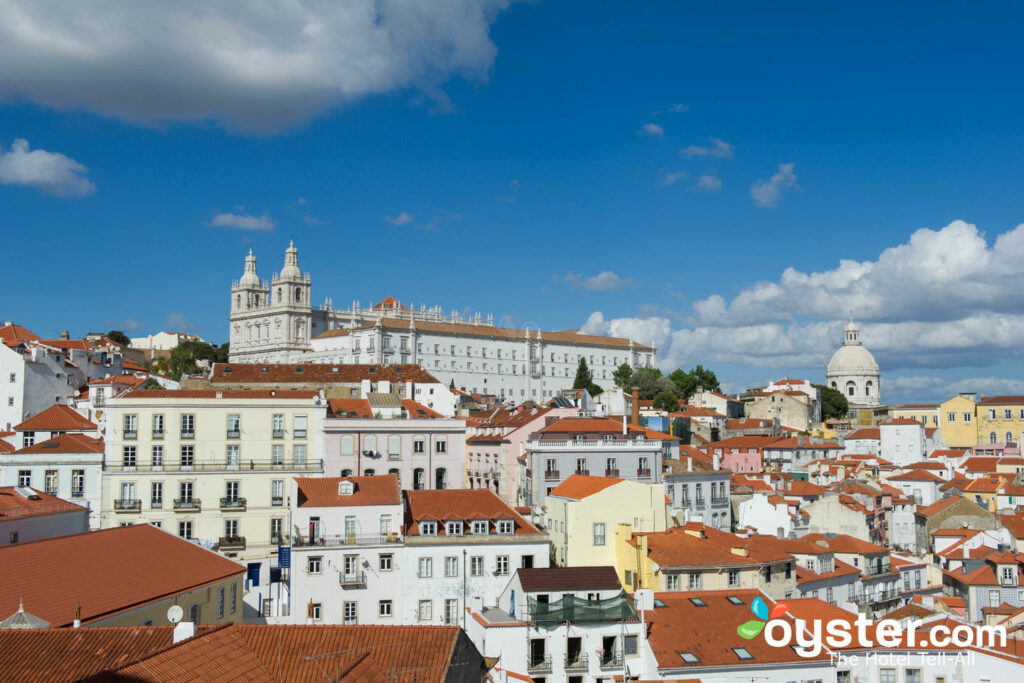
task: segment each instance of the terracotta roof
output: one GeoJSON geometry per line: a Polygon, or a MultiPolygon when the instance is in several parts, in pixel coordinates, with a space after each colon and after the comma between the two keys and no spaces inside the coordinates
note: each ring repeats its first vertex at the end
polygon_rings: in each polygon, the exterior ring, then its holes
{"type": "Polygon", "coordinates": [[[978,404],[1003,405],[1024,405],[1024,395],[999,395],[979,398],[978,404]]]}
{"type": "Polygon", "coordinates": [[[959,496],[947,496],[927,506],[919,506],[916,511],[916,514],[926,517],[933,515],[964,499],[959,496]]]}
{"type": "Polygon", "coordinates": [[[834,567],[833,571],[819,574],[798,565],[796,566],[797,583],[811,583],[817,581],[826,580],[845,576],[860,575],[861,570],[837,559],[834,559],[834,567]]]}
{"type": "Polygon", "coordinates": [[[296,478],[298,500],[297,507],[339,507],[364,506],[401,505],[401,495],[397,474],[351,477],[296,478]],[[339,495],[339,483],[346,481],[354,483],[354,493],[347,495],[339,495]]]}
{"type": "MultiPolygon", "coordinates": [[[[423,332],[433,332],[470,337],[482,337],[498,339],[509,339],[517,341],[526,339],[524,330],[501,328],[485,325],[462,324],[431,321],[415,321],[415,330],[423,332]]],[[[643,351],[653,350],[651,347],[622,338],[581,334],[578,330],[532,332],[533,336],[540,335],[544,341],[586,346],[615,347],[625,349],[632,348],[643,351]]],[[[369,329],[378,326],[388,329],[410,330],[409,320],[383,318],[378,321],[365,324],[355,329],[369,329]]],[[[319,334],[316,338],[332,337],[333,330],[319,334]]]]}
{"type": "Polygon", "coordinates": [[[884,426],[915,425],[918,426],[922,426],[922,422],[912,419],[901,418],[899,419],[893,419],[881,424],[884,426]]]}
{"type": "Polygon", "coordinates": [[[907,410],[911,409],[916,410],[933,410],[938,408],[938,404],[905,404],[907,405],[894,406],[891,410],[907,410]]]}
{"type": "Polygon", "coordinates": [[[347,398],[333,398],[328,400],[329,411],[332,417],[348,417],[369,418],[373,418],[373,412],[367,399],[347,398]]]}
{"type": "Polygon", "coordinates": [[[244,566],[147,524],[108,529],[0,547],[0,575],[4,576],[5,589],[0,595],[0,614],[11,614],[18,609],[19,598],[24,600],[26,610],[58,627],[70,625],[74,618],[76,604],[81,604],[83,624],[243,573],[244,566]],[[73,566],[69,566],[67,558],[74,558],[73,566]]]}
{"type": "Polygon", "coordinates": [[[800,444],[800,437],[791,436],[789,437],[781,437],[764,446],[765,449],[842,449],[842,447],[834,443],[825,441],[821,443],[811,443],[809,439],[804,439],[803,444],[800,444]]]}
{"type": "MultiPolygon", "coordinates": [[[[539,430],[543,433],[589,433],[596,432],[614,434],[621,434],[623,425],[619,421],[607,418],[564,417],[539,430]]],[[[627,431],[636,433],[641,432],[633,424],[627,424],[627,431]]]]}
{"type": "Polygon", "coordinates": [[[695,406],[687,405],[681,405],[677,411],[673,411],[669,413],[669,417],[703,417],[724,418],[725,416],[713,410],[695,406]]]}
{"type": "Polygon", "coordinates": [[[625,480],[621,478],[591,476],[586,475],[572,474],[547,495],[580,500],[595,494],[625,480]]]}
{"type": "Polygon", "coordinates": [[[0,327],[0,340],[2,340],[10,345],[26,341],[37,341],[41,338],[29,330],[17,324],[11,323],[0,327]]]}
{"type": "Polygon", "coordinates": [[[34,489],[30,489],[36,498],[26,498],[16,491],[15,487],[0,487],[0,521],[53,514],[60,514],[68,512],[88,512],[88,508],[63,500],[57,497],[34,489]]]}
{"type": "Polygon", "coordinates": [[[832,551],[847,554],[864,554],[887,553],[888,549],[883,546],[871,543],[846,534],[831,534],[813,533],[804,535],[802,539],[811,542],[823,541],[832,551]]]}
{"type": "MultiPolygon", "coordinates": [[[[510,507],[489,489],[444,489],[440,490],[405,490],[407,506],[405,516],[406,536],[418,536],[420,532],[418,526],[419,521],[433,521],[485,519],[493,522],[499,520],[512,520],[514,524],[514,534],[543,534],[539,530],[510,507]]],[[[445,533],[444,524],[438,524],[438,535],[443,537],[445,533]]],[[[497,533],[492,523],[491,533],[497,533]]]]}
{"type": "Polygon", "coordinates": [[[144,377],[139,377],[129,374],[124,374],[120,375],[114,375],[92,380],[88,383],[91,385],[114,384],[136,385],[145,383],[149,380],[144,377]]]}
{"type": "Polygon", "coordinates": [[[523,569],[516,570],[523,590],[527,592],[548,591],[605,590],[620,590],[621,586],[616,570],[611,566],[576,566],[572,567],[558,567],[523,569]]]}
{"type": "Polygon", "coordinates": [[[945,481],[931,472],[924,469],[909,469],[899,475],[892,476],[887,478],[890,481],[911,481],[937,483],[945,481]]]}
{"type": "Polygon", "coordinates": [[[30,454],[62,454],[93,453],[103,453],[105,449],[103,440],[76,433],[66,433],[44,441],[34,443],[17,451],[17,453],[30,454]]]}
{"type": "Polygon", "coordinates": [[[880,428],[860,428],[847,434],[845,438],[847,440],[880,440],[880,428]]]}
{"type": "Polygon", "coordinates": [[[634,533],[629,544],[635,547],[639,536],[646,536],[649,557],[664,568],[702,566],[748,566],[755,567],[765,562],[783,561],[791,558],[788,554],[775,548],[697,523],[690,522],[683,527],[676,527],[664,532],[634,533]],[[703,531],[703,538],[686,531],[703,531]],[[741,553],[735,553],[732,549],[739,549],[741,553]]]}
{"type": "Polygon", "coordinates": [[[999,517],[1003,525],[1017,538],[1024,538],[1024,511],[1018,510],[1012,514],[1001,514],[999,517]]]}
{"type": "Polygon", "coordinates": [[[15,426],[15,431],[93,431],[97,430],[97,425],[88,420],[67,405],[55,404],[15,426]]]}
{"type": "Polygon", "coordinates": [[[809,496],[817,496],[822,495],[827,492],[826,488],[808,481],[800,480],[793,480],[783,492],[786,494],[791,495],[804,497],[809,496]]]}
{"type": "Polygon", "coordinates": [[[365,379],[373,381],[410,382],[438,384],[439,380],[418,365],[410,364],[377,365],[361,364],[269,364],[215,363],[209,378],[212,384],[268,383],[277,385],[298,383],[307,384],[357,383],[365,379]]]}
{"type": "Polygon", "coordinates": [[[401,399],[401,403],[403,407],[408,414],[409,418],[415,419],[432,418],[444,418],[444,415],[426,406],[421,403],[411,399],[401,399]]]}
{"type": "Polygon", "coordinates": [[[942,457],[946,458],[955,459],[963,457],[966,453],[966,449],[936,449],[931,452],[928,457],[933,458],[938,458],[942,457]]]}
{"type": "Polygon", "coordinates": [[[395,309],[409,311],[408,307],[401,305],[393,296],[388,296],[373,306],[371,310],[391,310],[395,309]]]}
{"type": "Polygon", "coordinates": [[[709,450],[714,449],[718,449],[755,450],[763,448],[783,437],[763,436],[736,436],[725,439],[708,443],[704,448],[709,450]]]}
{"type": "Polygon", "coordinates": [[[158,398],[163,399],[214,399],[218,398],[238,400],[293,399],[311,399],[318,396],[318,392],[312,391],[279,389],[275,390],[258,390],[213,389],[209,390],[136,390],[119,397],[118,400],[137,400],[158,398]]]}

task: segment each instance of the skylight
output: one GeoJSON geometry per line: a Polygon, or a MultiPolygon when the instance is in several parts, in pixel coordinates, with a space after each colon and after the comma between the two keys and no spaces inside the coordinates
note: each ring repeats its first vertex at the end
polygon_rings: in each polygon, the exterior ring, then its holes
{"type": "Polygon", "coordinates": [[[679,654],[683,662],[688,664],[699,663],[699,658],[691,652],[680,652],[679,654]]]}
{"type": "Polygon", "coordinates": [[[734,652],[740,660],[752,660],[753,656],[744,648],[732,648],[734,652]]]}
{"type": "Polygon", "coordinates": [[[741,600],[741,599],[736,596],[728,596],[727,598],[729,602],[733,604],[734,605],[741,605],[745,603],[741,600]]]}
{"type": "Polygon", "coordinates": [[[692,604],[699,607],[707,607],[706,603],[702,598],[692,597],[694,598],[689,598],[692,604]]]}

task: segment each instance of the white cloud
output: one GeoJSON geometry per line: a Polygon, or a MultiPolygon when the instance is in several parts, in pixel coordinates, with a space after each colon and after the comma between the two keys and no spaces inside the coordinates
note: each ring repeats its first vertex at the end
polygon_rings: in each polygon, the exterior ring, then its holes
{"type": "Polygon", "coordinates": [[[186,318],[184,314],[175,312],[168,315],[164,322],[164,331],[173,332],[186,332],[195,328],[193,323],[186,318]]]}
{"type": "Polygon", "coordinates": [[[568,284],[574,288],[580,287],[592,291],[611,292],[634,286],[633,278],[624,278],[611,271],[604,271],[593,276],[585,277],[570,270],[564,277],[555,276],[552,278],[557,282],[568,284]]]}
{"type": "Polygon", "coordinates": [[[214,216],[208,224],[215,227],[225,227],[242,230],[255,231],[273,231],[275,223],[266,213],[258,217],[243,213],[222,213],[214,216]]]}
{"type": "Polygon", "coordinates": [[[62,154],[37,149],[30,151],[29,143],[25,139],[19,138],[14,140],[9,150],[5,152],[0,144],[0,184],[36,188],[52,196],[65,197],[79,197],[89,195],[95,192],[95,185],[87,177],[88,170],[84,165],[62,154]]]}
{"type": "Polygon", "coordinates": [[[393,225],[404,225],[414,222],[414,217],[403,210],[397,216],[384,216],[387,222],[393,225]]]}
{"type": "Polygon", "coordinates": [[[719,158],[733,158],[734,146],[717,138],[710,138],[711,146],[706,146],[692,145],[680,151],[684,157],[690,158],[697,156],[707,156],[719,158]]]}
{"type": "Polygon", "coordinates": [[[129,317],[123,320],[108,320],[107,325],[110,329],[123,331],[123,332],[140,330],[143,326],[142,323],[129,317]]]}
{"type": "Polygon", "coordinates": [[[720,190],[722,186],[722,182],[718,177],[713,174],[704,174],[698,179],[694,187],[697,191],[710,193],[720,190]]]}
{"type": "Polygon", "coordinates": [[[31,0],[0,0],[0,99],[22,99],[58,109],[81,109],[146,125],[159,125],[174,121],[201,122],[214,120],[228,128],[267,133],[300,124],[327,110],[367,96],[415,88],[441,109],[447,98],[439,87],[454,76],[485,82],[497,51],[489,35],[490,27],[509,0],[459,0],[448,2],[419,2],[415,0],[351,0],[340,4],[306,0],[186,4],[147,0],[68,3],[55,12],[53,6],[31,0]]]}
{"type": "Polygon", "coordinates": [[[754,182],[751,187],[750,194],[755,204],[760,207],[774,207],[778,205],[783,189],[797,188],[797,180],[794,170],[795,165],[791,163],[778,165],[778,171],[768,180],[761,179],[754,182]]]}
{"type": "Polygon", "coordinates": [[[688,178],[689,174],[685,171],[678,171],[666,174],[662,177],[661,184],[664,186],[671,186],[680,180],[688,178]]]}
{"type": "Polygon", "coordinates": [[[667,109],[671,113],[683,113],[691,110],[689,105],[680,104],[673,104],[667,109]]]}
{"type": "Polygon", "coordinates": [[[883,368],[987,366],[1004,359],[1024,358],[1024,299],[1016,295],[1024,270],[1024,224],[997,236],[991,246],[975,226],[957,220],[940,230],[918,229],[907,242],[884,250],[875,261],[842,260],[831,270],[809,274],[788,267],[776,282],[756,282],[745,287],[729,300],[718,293],[694,302],[690,310],[678,314],[686,326],[672,330],[670,316],[588,320],[605,333],[647,333],[653,328],[665,331],[660,342],[659,363],[668,369],[694,362],[730,363],[749,367],[811,369],[813,377],[821,376],[829,357],[841,343],[845,318],[852,312],[861,326],[861,338],[883,368]]]}
{"type": "Polygon", "coordinates": [[[660,138],[664,137],[664,130],[662,126],[654,123],[645,123],[637,132],[638,135],[643,135],[660,138]]]}

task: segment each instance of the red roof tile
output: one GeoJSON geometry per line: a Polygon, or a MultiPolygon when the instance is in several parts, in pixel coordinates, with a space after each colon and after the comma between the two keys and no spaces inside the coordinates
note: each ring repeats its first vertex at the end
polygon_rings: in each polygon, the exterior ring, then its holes
{"type": "Polygon", "coordinates": [[[616,570],[611,566],[575,566],[573,567],[558,567],[523,569],[518,569],[517,573],[524,592],[546,591],[607,590],[620,590],[621,586],[616,570]]]}
{"type": "Polygon", "coordinates": [[[868,542],[846,534],[832,534],[813,533],[804,535],[801,539],[811,542],[823,541],[832,551],[847,554],[871,554],[889,552],[886,547],[868,542]]]}
{"type": "Polygon", "coordinates": [[[27,454],[68,454],[91,453],[103,453],[105,445],[103,440],[76,433],[66,433],[45,441],[37,442],[16,452],[27,454]]]}
{"type": "Polygon", "coordinates": [[[329,411],[332,417],[348,417],[369,418],[373,418],[373,412],[370,406],[368,399],[348,398],[333,398],[328,400],[329,411]]]}
{"type": "Polygon", "coordinates": [[[0,487],[0,520],[5,521],[13,519],[71,512],[88,512],[88,508],[63,500],[55,496],[31,489],[35,498],[27,498],[18,493],[15,487],[0,487]]]}
{"type": "Polygon", "coordinates": [[[586,475],[572,474],[547,495],[562,497],[577,500],[581,500],[625,480],[620,478],[590,476],[586,475]]]}
{"type": "MultiPolygon", "coordinates": [[[[418,521],[430,521],[483,519],[492,520],[514,520],[514,534],[543,534],[539,530],[510,507],[493,492],[488,489],[444,489],[440,490],[413,490],[405,491],[407,506],[405,518],[406,535],[419,536],[418,521]]],[[[439,523],[438,536],[444,536],[444,525],[439,523]]],[[[492,524],[491,533],[495,532],[492,524]]]]}
{"type": "Polygon", "coordinates": [[[97,425],[87,419],[68,406],[59,404],[55,404],[15,426],[15,431],[93,431],[97,430],[97,425]]]}
{"type": "Polygon", "coordinates": [[[401,495],[397,474],[351,477],[296,478],[298,493],[297,507],[339,507],[364,506],[401,505],[401,495]],[[344,481],[353,482],[354,492],[348,495],[339,495],[339,484],[344,481]]]}
{"type": "Polygon", "coordinates": [[[409,418],[413,419],[434,418],[444,418],[444,415],[412,399],[401,399],[401,403],[409,418]]]}
{"type": "Polygon", "coordinates": [[[861,428],[847,434],[845,438],[847,440],[880,440],[880,429],[876,428],[861,428]]]}
{"type": "Polygon", "coordinates": [[[212,384],[266,384],[283,385],[296,383],[308,384],[356,383],[367,378],[372,381],[409,382],[436,384],[440,381],[417,364],[376,365],[358,364],[265,364],[215,363],[209,379],[212,384]]]}
{"type": "Polygon", "coordinates": [[[253,390],[218,389],[214,390],[136,390],[119,397],[118,400],[169,399],[187,400],[192,399],[215,399],[219,398],[237,400],[295,399],[311,399],[319,395],[317,391],[310,391],[281,389],[275,390],[253,390]]]}

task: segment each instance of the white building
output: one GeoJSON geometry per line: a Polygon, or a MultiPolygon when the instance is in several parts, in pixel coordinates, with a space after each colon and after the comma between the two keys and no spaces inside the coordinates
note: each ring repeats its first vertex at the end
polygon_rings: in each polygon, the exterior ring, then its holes
{"type": "Polygon", "coordinates": [[[484,656],[498,658],[498,667],[509,674],[512,680],[557,681],[577,682],[611,680],[625,671],[638,672],[641,654],[642,625],[629,598],[623,591],[614,568],[610,566],[519,569],[503,591],[496,606],[473,605],[467,624],[467,634],[484,656]]]}
{"type": "Polygon", "coordinates": [[[919,421],[907,419],[894,419],[880,425],[880,457],[891,462],[895,465],[901,467],[923,460],[928,454],[926,439],[925,428],[919,421]]]}
{"type": "Polygon", "coordinates": [[[865,428],[859,428],[847,434],[844,441],[843,454],[867,454],[879,456],[881,452],[881,440],[879,428],[865,428]]]}
{"type": "Polygon", "coordinates": [[[851,407],[876,407],[881,405],[880,392],[880,374],[879,367],[873,356],[863,345],[859,338],[859,327],[851,320],[845,327],[843,345],[832,355],[827,367],[827,385],[844,393],[851,407]]]}
{"type": "Polygon", "coordinates": [[[721,456],[715,455],[710,458],[691,446],[682,446],[679,459],[667,459],[663,461],[663,477],[665,493],[669,498],[675,519],[680,523],[691,521],[701,521],[717,529],[725,531],[731,530],[732,520],[730,476],[732,472],[721,467],[721,456]]]}
{"type": "Polygon", "coordinates": [[[327,402],[315,391],[180,390],[136,390],[108,401],[106,444],[100,523],[103,528],[129,523],[150,523],[241,560],[264,560],[276,552],[278,541],[286,534],[288,513],[287,484],[293,476],[323,473],[323,425],[327,402]]]}
{"type": "Polygon", "coordinates": [[[204,340],[195,335],[179,332],[159,332],[159,333],[148,335],[144,337],[134,337],[130,339],[130,348],[146,350],[151,352],[156,350],[163,351],[169,351],[175,348],[183,342],[197,342],[204,343],[204,340]]]}
{"type": "Polygon", "coordinates": [[[575,330],[551,332],[495,328],[491,317],[444,316],[438,308],[415,310],[389,298],[366,310],[355,303],[349,309],[334,309],[329,299],[318,309],[310,304],[311,279],[298,268],[297,250],[292,243],[286,252],[284,268],[268,283],[259,279],[253,254],[247,255],[243,277],[232,284],[230,326],[231,362],[292,362],[304,360],[341,364],[418,364],[447,384],[451,381],[468,392],[491,394],[516,402],[549,398],[571,386],[580,357],[586,357],[596,383],[608,389],[613,386],[612,373],[623,362],[635,367],[654,367],[656,349],[625,339],[582,334],[575,330]]]}
{"type": "Polygon", "coordinates": [[[88,530],[88,510],[80,505],[65,501],[52,495],[25,486],[0,486],[0,546],[34,541],[84,532],[88,530]]]}

